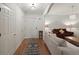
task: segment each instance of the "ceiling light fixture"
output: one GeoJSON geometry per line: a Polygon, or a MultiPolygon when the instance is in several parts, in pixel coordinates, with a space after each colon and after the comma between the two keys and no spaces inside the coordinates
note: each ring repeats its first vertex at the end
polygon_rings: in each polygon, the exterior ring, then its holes
{"type": "Polygon", "coordinates": [[[37,8],[39,4],[37,3],[31,3],[28,5],[32,8],[30,9],[36,9],[37,8]]]}
{"type": "Polygon", "coordinates": [[[34,3],[32,5],[32,9],[35,9],[36,7],[34,3]]]}

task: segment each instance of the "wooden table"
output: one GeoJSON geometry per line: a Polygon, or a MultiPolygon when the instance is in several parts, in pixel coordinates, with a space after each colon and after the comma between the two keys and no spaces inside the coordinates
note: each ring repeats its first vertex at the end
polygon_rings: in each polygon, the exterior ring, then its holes
{"type": "Polygon", "coordinates": [[[66,35],[65,40],[73,44],[74,45],[79,47],[79,38],[72,36],[67,36],[66,35]]]}

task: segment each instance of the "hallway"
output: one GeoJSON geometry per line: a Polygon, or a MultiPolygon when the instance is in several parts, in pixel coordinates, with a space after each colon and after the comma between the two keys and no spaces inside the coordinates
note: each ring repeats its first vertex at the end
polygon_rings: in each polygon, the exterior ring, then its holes
{"type": "Polygon", "coordinates": [[[74,37],[69,37],[72,36],[72,34],[68,34],[71,33],[73,33],[73,35],[74,36],[79,38],[79,25],[78,27],[79,23],[79,6],[78,2],[77,4],[71,3],[73,4],[69,3],[63,3],[65,4],[59,3],[10,3],[12,4],[8,3],[0,3],[0,55],[50,55],[51,52],[52,55],[70,55],[74,54],[76,55],[78,54],[79,56],[79,47],[76,47],[79,46],[79,42],[76,41],[78,41],[79,41],[79,39],[76,38],[74,39],[75,43],[72,41],[74,44],[71,44],[69,40],[69,39],[73,40],[71,39],[74,37]],[[58,33],[56,30],[56,33],[60,35],[57,38],[56,34],[52,31],[55,29],[59,30],[58,31],[58,33]],[[64,35],[65,35],[70,36],[68,37],[66,37],[66,40],[61,39],[63,38],[58,38],[61,37],[64,35]],[[76,14],[73,15],[73,10],[76,14]],[[75,44],[78,46],[73,45],[75,44]],[[41,38],[39,39],[36,38],[41,38]],[[61,34],[63,35],[61,35],[59,34],[61,34]],[[50,53],[49,52],[50,50],[50,53]]]}
{"type": "Polygon", "coordinates": [[[24,39],[23,41],[17,50],[16,49],[15,55],[50,55],[50,53],[47,47],[42,39],[38,39],[32,38],[30,39],[24,39]]]}
{"type": "Polygon", "coordinates": [[[10,3],[12,4],[6,3],[0,3],[0,55],[11,55],[15,54],[20,55],[26,55],[30,53],[31,53],[31,51],[38,55],[41,54],[49,54],[49,53],[45,45],[44,46],[44,42],[41,42],[44,40],[34,39],[33,40],[31,39],[27,39],[30,38],[39,38],[39,31],[43,31],[44,33],[44,22],[45,24],[44,16],[41,16],[46,13],[44,12],[48,13],[44,10],[48,9],[47,7],[51,5],[50,3],[35,3],[37,4],[31,3],[32,4],[28,3],[10,3]],[[30,52],[27,52],[27,50],[30,50],[30,52]],[[34,5],[35,6],[34,8],[36,9],[33,9],[33,7],[34,5]],[[31,48],[28,46],[32,46],[31,48]],[[32,42],[30,41],[32,40],[32,42]],[[15,52],[16,50],[16,54],[15,52]],[[45,52],[46,51],[48,52],[45,52]]]}

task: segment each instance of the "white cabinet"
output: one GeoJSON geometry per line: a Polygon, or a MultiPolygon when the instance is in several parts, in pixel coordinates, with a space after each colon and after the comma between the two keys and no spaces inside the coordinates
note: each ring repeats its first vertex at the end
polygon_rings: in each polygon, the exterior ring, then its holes
{"type": "Polygon", "coordinates": [[[47,46],[49,50],[52,55],[61,55],[61,52],[59,48],[58,47],[58,46],[54,40],[56,40],[52,37],[51,39],[51,35],[50,37],[48,33],[45,33],[44,41],[47,46]]]}

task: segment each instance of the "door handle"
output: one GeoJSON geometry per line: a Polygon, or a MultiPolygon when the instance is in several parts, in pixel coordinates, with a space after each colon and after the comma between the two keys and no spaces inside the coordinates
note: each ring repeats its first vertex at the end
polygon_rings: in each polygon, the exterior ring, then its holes
{"type": "Polygon", "coordinates": [[[16,36],[15,32],[13,35],[16,36]]]}
{"type": "Polygon", "coordinates": [[[0,36],[1,38],[1,34],[0,32],[0,36]]]}

